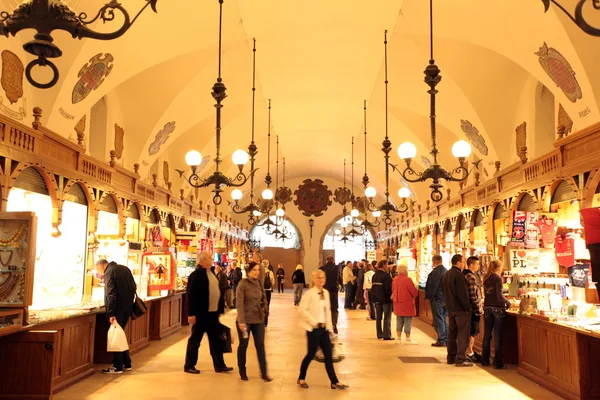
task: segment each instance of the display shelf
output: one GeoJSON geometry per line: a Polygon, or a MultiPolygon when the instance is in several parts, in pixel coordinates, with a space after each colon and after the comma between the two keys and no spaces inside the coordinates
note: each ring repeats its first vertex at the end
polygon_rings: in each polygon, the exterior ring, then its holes
{"type": "Polygon", "coordinates": [[[28,322],[33,325],[37,325],[52,322],[58,321],[81,316],[100,312],[103,307],[103,303],[99,302],[95,302],[93,303],[76,305],[65,307],[58,307],[41,310],[36,310],[30,309],[28,322]]]}

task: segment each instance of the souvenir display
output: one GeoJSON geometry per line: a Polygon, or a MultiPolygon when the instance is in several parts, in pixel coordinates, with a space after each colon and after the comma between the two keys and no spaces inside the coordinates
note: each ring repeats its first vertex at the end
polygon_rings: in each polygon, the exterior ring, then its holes
{"type": "Polygon", "coordinates": [[[37,219],[32,212],[1,212],[0,217],[0,307],[5,306],[13,307],[18,306],[29,307],[32,302],[32,291],[35,256],[37,219]]]}
{"type": "Polygon", "coordinates": [[[168,252],[147,252],[142,255],[143,274],[148,277],[148,290],[170,290],[174,288],[175,282],[175,271],[177,264],[172,253],[168,252]]]}
{"type": "Polygon", "coordinates": [[[4,335],[21,328],[23,325],[23,309],[0,309],[0,336],[4,335]]]}

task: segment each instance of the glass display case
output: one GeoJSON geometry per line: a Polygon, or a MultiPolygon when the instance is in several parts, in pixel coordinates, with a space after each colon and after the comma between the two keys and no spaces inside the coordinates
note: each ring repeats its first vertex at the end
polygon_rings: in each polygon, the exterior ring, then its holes
{"type": "Polygon", "coordinates": [[[103,301],[92,301],[88,303],[69,306],[57,307],[38,310],[30,310],[29,312],[28,323],[33,324],[39,324],[83,315],[95,312],[99,312],[103,306],[103,301]]]}
{"type": "Polygon", "coordinates": [[[33,296],[33,283],[36,242],[37,218],[33,212],[1,212],[0,217],[0,307],[27,307],[31,305],[33,296]]]}
{"type": "Polygon", "coordinates": [[[24,310],[22,309],[0,309],[0,337],[13,332],[23,327],[24,322],[23,318],[24,310]]]}

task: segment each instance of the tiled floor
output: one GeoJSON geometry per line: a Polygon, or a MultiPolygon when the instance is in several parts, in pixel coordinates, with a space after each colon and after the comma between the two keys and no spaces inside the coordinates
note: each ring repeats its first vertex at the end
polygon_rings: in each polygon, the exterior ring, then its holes
{"type": "MultiPolygon", "coordinates": [[[[478,367],[466,369],[445,365],[445,349],[430,348],[433,329],[417,319],[413,325],[413,337],[420,345],[408,346],[376,340],[374,322],[366,321],[366,310],[344,312],[340,310],[339,339],[345,346],[347,355],[345,360],[335,365],[340,380],[350,385],[350,389],[344,392],[331,391],[323,364],[312,362],[306,381],[311,385],[309,390],[297,388],[296,381],[300,364],[306,349],[304,332],[298,327],[296,309],[293,305],[291,294],[273,294],[272,298],[270,323],[267,334],[267,355],[270,373],[274,381],[267,384],[260,379],[254,348],[250,343],[248,355],[248,373],[250,380],[244,383],[238,377],[235,353],[225,355],[225,361],[236,370],[229,374],[214,374],[206,344],[201,345],[198,368],[203,372],[199,375],[189,375],[182,372],[185,348],[189,327],[160,342],[152,342],[151,346],[133,357],[134,370],[119,376],[108,376],[98,373],[58,394],[56,400],[105,399],[165,400],[209,398],[245,400],[272,399],[288,400],[301,399],[416,399],[420,398],[448,400],[454,398],[496,400],[513,400],[522,399],[551,400],[560,398],[517,374],[514,366],[502,371],[478,367]],[[438,358],[442,363],[401,363],[398,356],[438,358]]],[[[235,310],[221,318],[230,327],[234,326],[235,310]]]]}

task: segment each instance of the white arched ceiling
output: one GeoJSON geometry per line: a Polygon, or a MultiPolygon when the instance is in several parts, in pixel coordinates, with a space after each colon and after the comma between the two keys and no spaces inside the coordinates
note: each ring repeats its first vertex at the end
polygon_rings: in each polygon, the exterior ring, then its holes
{"type": "MultiPolygon", "coordinates": [[[[275,180],[275,135],[280,134],[280,153],[286,157],[289,179],[317,178],[343,180],[343,159],[350,161],[350,139],[355,136],[355,192],[362,195],[363,155],[362,99],[368,99],[368,175],[382,196],[385,179],[381,143],[385,134],[383,67],[383,30],[389,30],[389,135],[393,145],[390,162],[403,166],[397,155],[397,146],[407,139],[417,144],[419,155],[413,164],[418,171],[423,170],[422,154],[430,158],[429,99],[422,75],[429,57],[428,1],[418,0],[382,0],[375,2],[352,0],[281,2],[273,0],[224,0],[223,79],[228,89],[223,111],[222,170],[231,177],[237,170],[229,158],[236,148],[246,149],[250,141],[252,38],[257,38],[256,142],[259,148],[257,183],[261,183],[267,170],[267,98],[273,98],[272,128],[272,175],[275,180]]],[[[583,33],[554,6],[546,14],[540,1],[510,0],[490,3],[477,0],[435,1],[435,58],[442,72],[437,105],[439,158],[447,169],[457,164],[449,149],[456,140],[467,138],[461,127],[461,120],[468,120],[477,128],[488,146],[488,156],[474,150],[491,176],[495,160],[506,166],[515,161],[515,127],[527,121],[529,159],[539,156],[535,143],[535,87],[539,82],[548,88],[574,121],[574,131],[600,121],[595,95],[600,94],[600,76],[594,73],[600,57],[594,50],[600,41],[583,33]],[[535,53],[544,43],[560,52],[570,62],[583,93],[583,98],[572,103],[543,70],[535,53]]],[[[60,85],[50,90],[27,89],[29,107],[42,106],[46,126],[69,138],[75,124],[100,99],[107,95],[109,115],[126,130],[125,168],[138,161],[143,179],[149,179],[149,168],[159,159],[169,160],[170,169],[185,169],[184,154],[193,147],[206,155],[215,156],[215,112],[210,92],[216,78],[218,0],[192,2],[158,2],[159,13],[145,12],[126,35],[116,41],[74,40],[59,31],[54,36],[64,55],[56,61],[61,71],[60,85]],[[72,105],[71,96],[81,68],[97,53],[113,54],[114,68],[103,84],[82,102],[72,105]],[[157,155],[148,156],[148,146],[166,123],[174,121],[177,126],[157,155]]],[[[0,38],[0,43],[8,42],[26,65],[32,58],[19,49],[32,35],[24,31],[15,38],[0,38]]],[[[106,0],[68,1],[78,12],[94,13],[106,0]]],[[[428,184],[410,185],[420,201],[428,199],[428,184]]],[[[397,173],[391,173],[390,192],[393,200],[402,184],[397,173]]],[[[173,170],[170,175],[175,193],[185,185],[173,170]]],[[[123,5],[135,13],[142,1],[130,1],[123,5]]],[[[107,131],[107,149],[112,145],[107,131]]]]}

